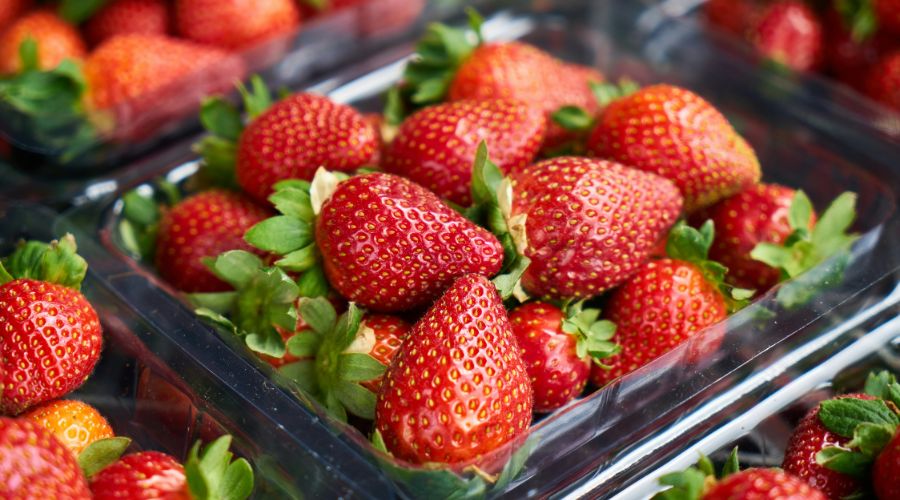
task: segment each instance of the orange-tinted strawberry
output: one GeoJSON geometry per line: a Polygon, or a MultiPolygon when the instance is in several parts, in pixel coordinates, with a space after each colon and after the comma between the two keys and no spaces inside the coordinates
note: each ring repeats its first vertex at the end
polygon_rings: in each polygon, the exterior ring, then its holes
{"type": "Polygon", "coordinates": [[[135,34],[154,35],[164,35],[169,32],[170,20],[169,4],[164,0],[115,0],[105,6],[92,16],[84,27],[84,33],[89,43],[95,46],[117,35],[135,34]]]}
{"type": "Polygon", "coordinates": [[[531,163],[539,150],[546,128],[546,120],[542,111],[518,101],[498,99],[462,100],[424,108],[405,120],[387,150],[383,166],[386,171],[406,177],[428,188],[439,196],[462,206],[470,205],[472,162],[480,142],[487,141],[491,148],[492,159],[504,173],[521,169],[531,163]]]}
{"type": "Polygon", "coordinates": [[[86,500],[92,497],[86,481],[73,454],[47,430],[35,423],[25,419],[16,419],[0,417],[0,454],[3,458],[0,462],[0,498],[61,498],[77,500],[86,500]]]}
{"type": "Polygon", "coordinates": [[[593,155],[614,160],[628,166],[658,174],[675,182],[685,199],[685,210],[691,212],[744,190],[758,181],[761,175],[759,162],[753,150],[728,122],[726,118],[708,102],[690,91],[670,85],[656,85],[647,87],[611,103],[601,116],[588,141],[588,149],[593,155]]]}
{"type": "Polygon", "coordinates": [[[16,73],[22,69],[20,55],[20,47],[27,39],[35,42],[37,46],[37,61],[39,69],[53,69],[66,59],[77,60],[83,58],[87,52],[84,42],[75,27],[68,23],[52,12],[47,10],[39,10],[26,15],[15,21],[0,37],[0,74],[16,73]]]}
{"type": "Polygon", "coordinates": [[[127,498],[137,500],[148,499],[188,500],[192,497],[188,493],[184,467],[172,456],[156,451],[145,451],[127,455],[113,464],[108,466],[92,477],[90,483],[91,492],[95,500],[127,498]]]}
{"type": "Polygon", "coordinates": [[[2,33],[8,25],[29,9],[32,3],[32,0],[6,0],[0,4],[0,33],[2,33]]]}
{"type": "Polygon", "coordinates": [[[755,48],[761,55],[778,63],[798,71],[812,71],[818,69],[822,64],[824,38],[822,25],[816,13],[800,0],[780,0],[766,7],[754,27],[750,37],[755,48]]]}
{"type": "Polygon", "coordinates": [[[90,444],[99,440],[114,437],[114,433],[108,422],[97,409],[83,402],[75,400],[56,400],[36,407],[23,414],[21,418],[30,420],[42,426],[51,432],[73,455],[77,456],[90,444]]]}
{"type": "Polygon", "coordinates": [[[228,49],[243,49],[275,37],[289,33],[300,24],[300,13],[295,0],[175,0],[175,16],[177,31],[181,36],[200,43],[209,44],[228,49]]]}
{"type": "Polygon", "coordinates": [[[223,252],[236,249],[253,250],[242,238],[246,230],[272,214],[242,194],[218,189],[213,189],[190,197],[177,204],[164,214],[160,223],[155,259],[157,269],[162,277],[177,289],[188,292],[212,292],[229,290],[229,286],[214,275],[202,261],[207,257],[214,258],[223,252]]]}
{"type": "Polygon", "coordinates": [[[759,469],[749,469],[733,474],[718,482],[707,490],[702,496],[702,500],[725,500],[744,499],[767,500],[827,500],[828,498],[823,492],[807,484],[798,478],[778,469],[759,469]]]}
{"type": "Polygon", "coordinates": [[[900,110],[900,50],[885,55],[877,64],[869,70],[866,77],[865,88],[867,94],[872,98],[879,102],[896,110],[900,110]]]}
{"type": "Polygon", "coordinates": [[[503,305],[494,285],[481,275],[466,275],[459,278],[414,326],[402,344],[386,374],[377,402],[375,425],[389,451],[401,459],[416,463],[432,462],[453,464],[474,460],[526,433],[531,420],[532,400],[531,386],[503,305]]]}
{"type": "Polygon", "coordinates": [[[324,96],[299,92],[275,104],[252,121],[241,134],[238,147],[236,173],[239,184],[248,194],[263,203],[272,192],[274,184],[281,180],[292,179],[311,180],[316,170],[321,167],[331,170],[349,172],[370,163],[378,150],[378,140],[376,132],[363,116],[351,107],[337,103],[324,96]]]}

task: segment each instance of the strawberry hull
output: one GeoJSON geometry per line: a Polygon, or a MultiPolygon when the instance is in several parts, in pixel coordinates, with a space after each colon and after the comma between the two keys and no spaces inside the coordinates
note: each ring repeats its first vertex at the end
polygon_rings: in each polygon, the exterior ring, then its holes
{"type": "MultiPolygon", "coordinates": [[[[722,64],[718,69],[692,54],[690,46],[658,60],[654,38],[637,38],[622,30],[635,24],[642,8],[617,2],[551,2],[546,13],[528,15],[525,1],[510,10],[499,12],[486,8],[488,37],[521,38],[573,63],[589,64],[614,80],[626,74],[644,83],[669,82],[689,88],[720,108],[758,153],[765,181],[804,189],[818,209],[845,190],[858,192],[858,220],[853,230],[863,235],[851,253],[825,263],[793,283],[778,286],[744,311],[697,334],[662,357],[605,387],[536,420],[526,435],[490,453],[478,462],[483,472],[499,476],[494,486],[464,465],[443,472],[417,466],[379,454],[360,430],[329,418],[325,410],[253,354],[242,341],[229,335],[215,340],[216,347],[235,351],[243,364],[254,367],[254,376],[245,380],[244,390],[282,387],[298,396],[297,400],[267,404],[260,410],[273,411],[291,436],[282,445],[288,448],[309,437],[288,414],[315,415],[321,439],[329,438],[367,459],[378,481],[392,480],[392,493],[409,497],[441,497],[490,491],[492,495],[514,497],[576,492],[593,497],[608,497],[629,487],[648,470],[676,455],[693,433],[705,430],[707,424],[694,415],[755,372],[803,349],[823,350],[836,330],[848,342],[854,331],[840,328],[884,314],[885,307],[896,307],[897,295],[891,295],[899,266],[896,236],[900,228],[896,205],[898,191],[882,179],[896,179],[896,169],[885,159],[898,154],[892,145],[880,144],[873,151],[853,149],[830,121],[811,123],[807,117],[822,114],[815,99],[784,103],[771,93],[780,81],[765,85],[756,79],[754,68],[732,60],[728,54],[705,48],[703,56],[722,64]],[[816,292],[823,281],[830,285],[816,292]]],[[[94,264],[115,289],[137,304],[147,300],[160,304],[157,314],[182,318],[191,313],[186,301],[158,277],[151,264],[133,258],[121,234],[121,195],[136,186],[149,193],[156,189],[147,176],[120,187],[114,195],[74,210],[66,216],[67,224],[95,237],[114,258],[94,264]]],[[[323,80],[311,88],[366,112],[379,110],[379,96],[400,76],[402,59],[410,54],[409,44],[400,44],[323,80]]],[[[158,154],[155,171],[189,192],[198,167],[188,141],[158,154]]],[[[342,451],[320,457],[337,474],[361,480],[367,476],[342,463],[342,451]]],[[[301,491],[310,485],[294,477],[287,481],[301,491]]],[[[354,490],[360,496],[379,496],[380,490],[354,490]]],[[[195,332],[204,339],[211,335],[211,329],[199,326],[195,332]]],[[[190,343],[186,348],[198,351],[209,346],[190,343]]],[[[286,465],[300,472],[303,465],[286,465]]]]}

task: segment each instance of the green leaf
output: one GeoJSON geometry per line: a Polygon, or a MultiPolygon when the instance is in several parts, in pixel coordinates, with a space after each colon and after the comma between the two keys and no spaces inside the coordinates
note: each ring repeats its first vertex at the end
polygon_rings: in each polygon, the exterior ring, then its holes
{"type": "Polygon", "coordinates": [[[589,85],[599,107],[604,108],[612,102],[637,92],[640,88],[638,84],[632,80],[626,77],[619,80],[618,84],[607,82],[589,82],[589,85]]]}
{"type": "Polygon", "coordinates": [[[881,424],[863,423],[856,427],[853,438],[847,445],[848,448],[857,449],[864,454],[873,457],[877,456],[891,440],[895,433],[897,426],[885,424],[881,424]]]}
{"type": "Polygon", "coordinates": [[[495,276],[492,280],[500,295],[504,301],[513,296],[522,277],[530,264],[530,258],[523,256],[519,256],[514,261],[512,268],[506,273],[495,276]]]}
{"type": "Polygon", "coordinates": [[[82,450],[77,458],[79,466],[84,474],[86,478],[90,478],[98,472],[117,461],[131,444],[131,439],[124,437],[113,437],[95,441],[82,450]]]}
{"type": "Polygon", "coordinates": [[[362,310],[354,303],[350,301],[347,311],[339,317],[334,332],[335,343],[337,352],[342,352],[352,344],[358,334],[363,314],[362,310]]]}
{"type": "Polygon", "coordinates": [[[330,286],[325,274],[324,268],[320,265],[315,265],[304,272],[299,279],[297,283],[299,290],[299,295],[303,297],[326,297],[330,290],[330,286]]]}
{"type": "Polygon", "coordinates": [[[863,393],[889,401],[900,407],[900,387],[895,376],[890,371],[873,372],[868,375],[863,393]]]}
{"type": "Polygon", "coordinates": [[[323,297],[311,298],[300,298],[299,305],[299,309],[300,317],[316,332],[321,335],[329,334],[335,327],[337,317],[337,313],[329,300],[323,297]]]}
{"type": "Polygon", "coordinates": [[[738,447],[734,447],[722,469],[721,477],[724,478],[736,473],[740,472],[740,466],[738,454],[738,447]]]}
{"type": "Polygon", "coordinates": [[[227,101],[219,97],[212,97],[204,100],[201,106],[200,115],[200,119],[203,126],[206,130],[218,137],[232,143],[237,142],[244,128],[240,113],[234,105],[227,101]]]}
{"type": "Polygon", "coordinates": [[[196,147],[196,151],[202,156],[203,160],[200,172],[204,179],[211,185],[229,188],[234,188],[238,186],[235,174],[237,147],[235,143],[227,139],[212,135],[208,135],[202,139],[196,147]]]}
{"type": "Polygon", "coordinates": [[[595,121],[594,117],[589,114],[586,110],[578,106],[570,106],[564,106],[552,113],[551,117],[554,122],[566,130],[576,132],[587,132],[593,128],[595,121]]]}
{"type": "Polygon", "coordinates": [[[284,216],[276,216],[258,223],[249,229],[245,235],[245,240],[251,245],[261,250],[272,252],[279,254],[285,254],[309,245],[313,240],[312,228],[309,223],[292,217],[284,216]]]}
{"type": "Polygon", "coordinates": [[[368,354],[354,353],[345,353],[340,355],[338,369],[339,376],[344,380],[351,382],[364,382],[374,380],[383,375],[387,368],[386,366],[368,354]]]}
{"type": "Polygon", "coordinates": [[[872,0],[836,0],[834,3],[837,11],[841,14],[845,25],[850,29],[852,38],[856,43],[861,43],[870,38],[878,31],[878,20],[874,9],[872,0]]]}
{"type": "Polygon", "coordinates": [[[375,415],[376,395],[367,389],[358,384],[344,380],[338,380],[334,385],[335,396],[346,409],[346,410],[355,415],[368,420],[373,420],[375,415]]]}
{"type": "Polygon", "coordinates": [[[198,500],[203,499],[228,500],[244,500],[252,494],[254,481],[253,471],[249,463],[243,458],[233,460],[233,455],[229,450],[232,439],[230,435],[225,435],[217,439],[208,445],[200,452],[200,444],[199,440],[192,448],[184,465],[187,481],[191,497],[198,500]]]}
{"type": "Polygon", "coordinates": [[[98,11],[106,4],[107,0],[62,0],[59,5],[58,10],[60,16],[64,19],[73,24],[80,24],[86,21],[98,11]]]}
{"type": "Polygon", "coordinates": [[[798,190],[794,196],[789,211],[788,217],[790,225],[793,230],[804,229],[808,229],[812,221],[813,211],[812,203],[806,194],[802,190],[798,190]]]}
{"type": "Polygon", "coordinates": [[[503,179],[502,173],[497,165],[490,161],[486,142],[482,141],[478,147],[473,165],[472,184],[472,198],[476,203],[480,203],[494,205],[498,205],[498,198],[497,194],[503,179]]]}
{"type": "Polygon", "coordinates": [[[215,275],[232,286],[237,289],[247,287],[250,282],[263,265],[262,260],[256,255],[246,251],[240,250],[234,250],[223,253],[207,264],[215,275]]]}
{"type": "Polygon", "coordinates": [[[476,35],[479,45],[484,44],[483,27],[485,20],[481,14],[475,9],[471,7],[467,7],[465,10],[469,27],[476,35]]]}
{"type": "Polygon", "coordinates": [[[299,272],[304,272],[316,265],[319,259],[318,247],[313,243],[300,249],[288,253],[282,258],[274,262],[277,266],[288,271],[299,272]]]}
{"type": "Polygon", "coordinates": [[[711,460],[705,455],[701,453],[700,457],[695,465],[695,467],[705,475],[715,477],[716,475],[714,466],[711,460]]]}
{"type": "Polygon", "coordinates": [[[659,483],[664,486],[671,486],[671,488],[656,494],[651,498],[654,500],[699,500],[701,497],[706,478],[705,474],[699,470],[694,468],[690,468],[684,471],[666,474],[659,478],[659,483]]]}
{"type": "Polygon", "coordinates": [[[822,215],[812,232],[811,241],[821,257],[820,261],[840,250],[847,248],[856,238],[846,233],[856,216],[855,210],[856,194],[847,192],[842,194],[835,199],[822,215]]]}
{"type": "Polygon", "coordinates": [[[370,441],[375,449],[379,451],[388,455],[391,455],[387,448],[382,435],[379,430],[376,429],[372,434],[370,441]]]}
{"type": "Polygon", "coordinates": [[[706,261],[709,249],[712,243],[714,236],[714,229],[712,220],[708,220],[703,224],[699,230],[693,228],[681,219],[672,229],[669,235],[666,248],[668,254],[671,258],[694,263],[698,263],[706,261]]]}
{"type": "Polygon", "coordinates": [[[1,261],[9,277],[20,279],[26,278],[49,282],[75,289],[79,289],[87,271],[87,262],[77,254],[77,246],[74,238],[70,233],[59,240],[53,241],[49,244],[38,241],[31,241],[22,243],[8,256],[1,261]]]}
{"type": "Polygon", "coordinates": [[[406,115],[405,107],[403,101],[402,93],[400,88],[395,86],[388,90],[385,96],[385,106],[383,111],[383,115],[386,123],[393,126],[397,126],[402,123],[406,115]]]}
{"type": "Polygon", "coordinates": [[[151,198],[142,195],[137,190],[133,190],[126,193],[123,197],[123,215],[126,219],[142,226],[148,226],[158,223],[161,215],[157,202],[151,198]]]}
{"type": "Polygon", "coordinates": [[[262,78],[258,75],[253,75],[250,80],[250,89],[246,88],[242,83],[238,83],[238,88],[243,98],[246,111],[250,120],[254,119],[271,107],[272,103],[272,97],[268,88],[262,78]]]}
{"type": "Polygon", "coordinates": [[[237,292],[233,291],[229,292],[195,293],[187,295],[195,308],[200,308],[210,310],[220,314],[226,314],[233,309],[238,296],[237,292]]]}
{"type": "Polygon", "coordinates": [[[282,338],[277,332],[267,329],[260,332],[254,332],[248,333],[245,337],[245,342],[248,348],[255,352],[278,358],[282,358],[286,352],[286,348],[282,338]]]}
{"type": "Polygon", "coordinates": [[[304,392],[311,395],[317,394],[319,390],[316,374],[315,363],[311,360],[303,360],[284,365],[278,369],[279,373],[291,380],[304,392]]]}
{"type": "Polygon", "coordinates": [[[819,419],[827,429],[841,436],[852,438],[857,427],[864,423],[892,426],[895,429],[900,423],[900,418],[881,400],[864,400],[853,398],[840,398],[823,401],[820,405],[819,419]]]}
{"type": "Polygon", "coordinates": [[[19,47],[19,55],[21,66],[21,71],[38,71],[40,68],[39,53],[39,49],[37,41],[29,35],[25,40],[22,41],[19,47]]]}
{"type": "Polygon", "coordinates": [[[289,353],[294,356],[301,358],[314,357],[318,351],[322,341],[322,336],[312,331],[305,330],[294,335],[288,339],[286,346],[289,353]]]}
{"type": "Polygon", "coordinates": [[[862,478],[867,477],[869,469],[872,463],[872,459],[864,454],[857,452],[851,452],[847,450],[832,446],[824,448],[816,454],[816,462],[820,465],[829,469],[858,478],[862,478]]]}
{"type": "Polygon", "coordinates": [[[285,187],[278,190],[269,197],[269,200],[281,214],[299,219],[308,223],[312,222],[315,216],[313,210],[308,189],[304,190],[293,187],[285,187]]]}

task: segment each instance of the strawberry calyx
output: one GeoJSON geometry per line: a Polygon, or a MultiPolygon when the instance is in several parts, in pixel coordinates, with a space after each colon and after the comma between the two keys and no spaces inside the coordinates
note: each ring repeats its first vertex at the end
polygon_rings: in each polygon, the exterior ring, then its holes
{"type": "Polygon", "coordinates": [[[734,447],[718,475],[713,464],[709,458],[702,454],[695,465],[684,470],[663,475],[657,481],[664,486],[670,486],[670,488],[658,493],[652,497],[652,500],[701,500],[703,496],[716,482],[740,471],[738,456],[738,448],[734,447]]]}
{"type": "Polygon", "coordinates": [[[725,298],[730,312],[738,310],[746,306],[749,298],[753,296],[754,290],[733,287],[725,282],[725,278],[728,268],[720,263],[709,259],[708,254],[715,236],[714,222],[708,219],[699,230],[688,225],[684,220],[680,220],[670,231],[666,245],[666,252],[670,258],[691,263],[700,269],[707,281],[717,287],[725,298]]]}
{"type": "Polygon", "coordinates": [[[85,277],[87,270],[87,263],[77,252],[77,246],[74,236],[67,234],[63,237],[48,243],[37,241],[20,242],[16,249],[8,256],[0,260],[0,285],[7,283],[16,279],[30,279],[53,283],[78,290],[85,277]]]}
{"type": "Polygon", "coordinates": [[[601,310],[594,308],[584,308],[584,299],[563,305],[565,316],[561,326],[562,330],[576,338],[576,353],[579,358],[591,357],[592,362],[603,368],[611,368],[601,361],[617,354],[621,351],[621,346],[611,341],[616,331],[616,325],[612,321],[599,319],[601,310]]]}
{"type": "Polygon", "coordinates": [[[836,258],[834,269],[826,270],[826,276],[816,276],[804,281],[796,280],[797,286],[785,285],[778,293],[778,300],[787,307],[804,303],[821,289],[831,283],[839,281],[849,258],[849,249],[858,238],[857,234],[847,233],[856,216],[855,206],[857,195],[851,192],[846,192],[837,197],[829,206],[810,231],[813,214],[812,204],[806,194],[798,190],[790,206],[788,219],[792,232],[782,245],[764,242],[757,244],[750,254],[751,258],[781,271],[782,280],[793,279],[817,267],[828,259],[836,258]]]}
{"type": "Polygon", "coordinates": [[[153,182],[154,187],[152,191],[142,187],[131,190],[124,195],[122,201],[122,216],[117,229],[124,248],[136,258],[146,261],[152,261],[155,253],[159,226],[163,213],[162,207],[170,207],[176,205],[182,198],[180,190],[173,183],[161,178],[153,182]]]}
{"type": "MultiPolygon", "coordinates": [[[[561,107],[550,115],[552,120],[566,130],[579,133],[586,133],[592,130],[597,122],[597,117],[591,114],[583,107],[568,105],[561,107]]],[[[638,84],[629,78],[623,76],[618,83],[589,81],[589,85],[600,109],[604,108],[614,101],[637,92],[641,88],[638,84]]]]}
{"type": "Polygon", "coordinates": [[[201,449],[201,442],[197,441],[191,449],[184,464],[186,481],[191,498],[198,500],[216,499],[229,500],[242,500],[248,498],[254,490],[254,475],[252,467],[246,459],[242,458],[234,459],[233,453],[229,451],[233,436],[225,435],[220,437],[201,449]]]}
{"type": "Polygon", "coordinates": [[[107,0],[62,0],[57,7],[58,14],[67,21],[73,24],[80,24],[86,21],[99,11],[107,2],[107,0]]]}
{"type": "Polygon", "coordinates": [[[131,439],[117,436],[98,440],[90,444],[78,455],[77,460],[80,467],[86,478],[90,478],[103,469],[119,460],[131,443],[131,439]]]}
{"type": "Polygon", "coordinates": [[[494,277],[493,281],[504,301],[512,297],[524,303],[529,298],[521,286],[520,279],[530,263],[530,259],[524,255],[527,245],[527,239],[525,229],[525,215],[512,215],[513,192],[511,182],[505,178],[499,168],[489,158],[486,141],[482,141],[479,145],[473,165],[472,184],[471,188],[473,205],[463,211],[465,216],[476,223],[485,227],[498,237],[504,252],[504,262],[499,275],[494,277]]]}
{"type": "Polygon", "coordinates": [[[234,250],[223,253],[214,259],[207,259],[206,264],[215,275],[232,286],[234,291],[190,294],[190,299],[197,308],[195,312],[202,319],[216,327],[241,338],[252,351],[278,358],[285,356],[286,347],[278,329],[293,331],[297,322],[296,302],[300,295],[300,287],[282,269],[275,266],[266,266],[258,256],[242,250],[234,250]]]}
{"type": "Polygon", "coordinates": [[[900,426],[900,385],[890,372],[871,373],[866,382],[865,393],[876,398],[871,400],[854,398],[839,398],[823,401],[819,408],[819,420],[829,431],[851,440],[843,446],[827,446],[816,454],[816,461],[824,467],[858,478],[867,478],[878,455],[892,439],[900,426]]]}
{"type": "Polygon", "coordinates": [[[836,0],[834,3],[836,9],[841,16],[845,25],[850,31],[853,41],[858,43],[868,39],[878,31],[878,17],[875,12],[872,0],[836,0]]]}

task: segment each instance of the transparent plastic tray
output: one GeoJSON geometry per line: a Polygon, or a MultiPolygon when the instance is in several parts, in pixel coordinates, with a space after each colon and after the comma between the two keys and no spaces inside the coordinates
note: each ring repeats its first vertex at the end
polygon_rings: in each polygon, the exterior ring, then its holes
{"type": "MultiPolygon", "coordinates": [[[[809,123],[810,114],[823,114],[814,98],[786,102],[769,92],[776,80],[708,47],[708,57],[719,57],[719,65],[692,65],[691,46],[668,52],[672,57],[661,59],[653,38],[642,36],[634,28],[646,13],[646,6],[630,2],[598,1],[541,2],[541,10],[527,2],[503,2],[485,10],[489,20],[485,28],[490,38],[522,38],[568,60],[597,67],[612,78],[626,74],[644,83],[664,81],[691,87],[725,111],[759,152],[767,181],[803,188],[820,209],[843,190],[859,193],[857,231],[862,233],[844,277],[804,306],[788,310],[779,306],[775,290],[752,306],[640,370],[536,422],[529,436],[531,451],[521,473],[512,482],[491,491],[490,495],[516,497],[561,494],[574,484],[590,480],[588,496],[608,496],[657,462],[656,456],[640,454],[644,446],[659,447],[658,437],[680,432],[684,419],[759,367],[827,334],[837,325],[870,314],[872,305],[899,298],[890,294],[900,267],[897,167],[877,152],[849,147],[846,135],[809,123]],[[691,355],[717,335],[725,336],[720,348],[701,362],[691,355]]],[[[117,195],[83,205],[67,214],[67,225],[94,236],[111,256],[106,281],[118,291],[140,308],[141,301],[157,295],[173,309],[160,310],[160,315],[189,314],[187,305],[177,305],[175,292],[155,276],[152,268],[131,258],[123,248],[117,232],[123,189],[117,195]]],[[[404,58],[412,51],[412,39],[318,83],[312,88],[365,110],[378,110],[380,94],[399,78],[404,58]]],[[[316,414],[325,427],[339,432],[339,440],[375,462],[382,460],[357,430],[330,420],[318,406],[298,394],[294,412],[316,414]]],[[[183,186],[197,170],[197,159],[185,145],[161,156],[158,173],[183,186]]],[[[225,337],[221,341],[242,354],[264,378],[271,377],[280,385],[288,384],[235,340],[225,337]]],[[[426,491],[422,482],[394,477],[397,489],[405,496],[436,496],[436,491],[426,491]]],[[[286,430],[299,440],[304,433],[285,423],[286,430]]],[[[806,279],[829,270],[830,261],[811,273],[806,279]]],[[[497,450],[500,457],[513,456],[514,447],[497,450]]],[[[879,144],[880,150],[898,154],[891,144],[879,144]]],[[[140,189],[153,190],[152,184],[143,184],[140,189]]]]}

